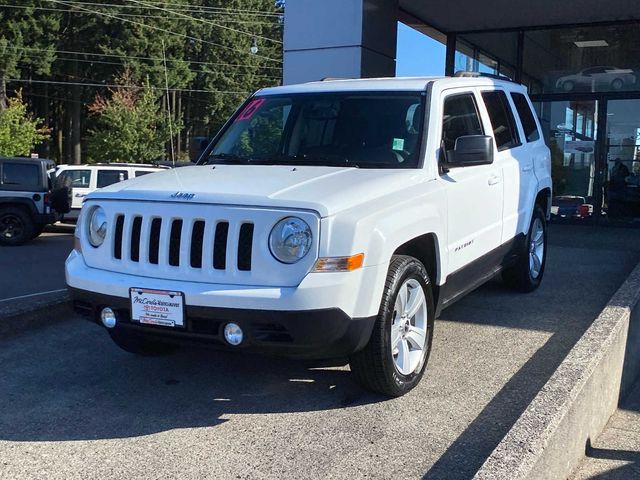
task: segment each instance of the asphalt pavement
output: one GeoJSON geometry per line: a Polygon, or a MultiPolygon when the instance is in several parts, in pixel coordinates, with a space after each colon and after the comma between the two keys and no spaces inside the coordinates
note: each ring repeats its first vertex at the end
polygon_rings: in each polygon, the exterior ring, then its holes
{"type": "Polygon", "coordinates": [[[582,229],[553,226],[545,281],[540,289],[529,295],[512,293],[495,280],[443,312],[435,327],[434,348],[425,378],[415,390],[403,398],[390,400],[363,391],[351,381],[347,367],[324,368],[291,361],[193,349],[162,357],[135,357],[117,349],[102,329],[70,314],[68,320],[0,341],[0,477],[4,479],[201,478],[470,478],[491,452],[639,260],[638,231],[582,229]]]}
{"type": "Polygon", "coordinates": [[[73,247],[73,225],[61,225],[48,228],[42,235],[31,242],[19,247],[0,247],[0,302],[7,299],[53,291],[66,288],[64,273],[64,261],[73,247]]]}

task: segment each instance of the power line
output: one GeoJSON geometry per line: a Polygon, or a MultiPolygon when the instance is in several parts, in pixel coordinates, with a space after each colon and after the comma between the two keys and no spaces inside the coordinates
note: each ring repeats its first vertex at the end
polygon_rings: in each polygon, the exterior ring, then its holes
{"type": "MultiPolygon", "coordinates": [[[[158,57],[152,57],[136,56],[115,54],[60,50],[51,50],[52,53],[59,54],[95,56],[110,58],[123,58],[137,60],[142,60],[161,61],[162,59],[158,57]]],[[[182,61],[196,65],[204,65],[223,66],[247,68],[269,69],[282,70],[282,66],[275,66],[259,65],[261,66],[242,64],[236,64],[217,62],[205,62],[188,59],[172,59],[173,62],[182,61]]],[[[27,47],[23,47],[7,46],[6,49],[28,51],[48,52],[50,50],[27,47]]]]}
{"type": "MultiPolygon", "coordinates": [[[[222,48],[238,52],[238,49],[230,47],[180,33],[171,31],[163,28],[131,20],[107,13],[89,9],[79,6],[74,7],[92,14],[104,16],[114,19],[140,26],[146,27],[158,31],[174,35],[191,40],[200,42],[222,48]]],[[[46,0],[44,1],[52,2],[64,5],[68,7],[71,6],[67,1],[59,0],[46,0]]],[[[275,59],[263,56],[257,55],[257,57],[274,62],[282,63],[282,60],[275,59]]]]}
{"type": "MultiPolygon", "coordinates": [[[[217,7],[201,5],[190,5],[178,4],[164,1],[162,2],[148,2],[151,4],[155,5],[159,4],[182,10],[193,11],[200,11],[211,12],[220,14],[233,15],[241,14],[251,16],[255,16],[274,17],[278,18],[282,16],[282,13],[259,10],[244,9],[225,7],[217,7]]],[[[94,2],[74,0],[67,0],[69,4],[79,5],[102,6],[125,8],[131,9],[138,8],[133,6],[120,4],[94,2]]]]}
{"type": "Polygon", "coordinates": [[[171,14],[176,15],[206,24],[249,36],[254,38],[258,38],[276,43],[282,44],[282,42],[277,40],[262,36],[252,34],[248,32],[221,25],[204,19],[191,16],[174,10],[170,10],[162,7],[157,6],[138,0],[128,0],[128,1],[145,6],[149,8],[154,8],[171,14]]]}
{"type": "MultiPolygon", "coordinates": [[[[19,5],[0,4],[0,8],[6,8],[26,10],[32,10],[53,12],[83,13],[81,12],[74,12],[66,9],[54,7],[42,7],[19,5]]],[[[273,21],[273,22],[249,20],[240,20],[233,18],[218,18],[217,21],[240,24],[264,25],[281,28],[284,26],[281,23],[273,21]]],[[[119,13],[122,17],[135,18],[165,18],[157,15],[128,13],[119,13]]],[[[135,6],[127,5],[97,4],[88,3],[91,5],[108,6],[128,8],[140,8],[135,6]]],[[[194,13],[207,14],[207,12],[198,11],[194,10],[182,9],[183,12],[189,12],[194,13]]],[[[188,20],[184,19],[180,18],[180,20],[188,20]]]]}
{"type": "MultiPolygon", "coordinates": [[[[146,88],[138,85],[123,85],[100,83],[77,82],[42,80],[12,79],[6,79],[7,82],[13,82],[24,83],[64,85],[93,87],[98,88],[120,88],[141,89],[146,88]]],[[[170,88],[168,91],[200,93],[217,93],[234,94],[247,95],[249,91],[237,91],[215,90],[193,89],[188,89],[170,88]]],[[[162,87],[149,86],[148,88],[155,90],[166,90],[162,87]]]]}

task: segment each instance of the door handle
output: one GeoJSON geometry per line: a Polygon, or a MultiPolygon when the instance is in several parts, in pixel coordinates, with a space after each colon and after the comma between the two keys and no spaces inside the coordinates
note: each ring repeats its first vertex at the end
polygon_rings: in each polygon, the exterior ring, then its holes
{"type": "Polygon", "coordinates": [[[488,181],[488,185],[492,186],[500,183],[501,181],[501,177],[497,175],[493,175],[489,177],[488,181]]]}
{"type": "Polygon", "coordinates": [[[82,198],[86,196],[86,194],[76,193],[74,196],[77,198],[82,198]]]}

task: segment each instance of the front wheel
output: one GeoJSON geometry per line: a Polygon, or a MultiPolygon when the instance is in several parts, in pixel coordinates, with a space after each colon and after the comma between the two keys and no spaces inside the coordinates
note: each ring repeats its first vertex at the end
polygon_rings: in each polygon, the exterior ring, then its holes
{"type": "Polygon", "coordinates": [[[354,354],[350,359],[351,370],[358,382],[366,389],[389,396],[396,397],[406,394],[418,384],[424,373],[431,349],[435,314],[434,302],[430,279],[422,263],[413,257],[397,255],[392,257],[387,277],[381,305],[370,340],[364,349],[354,354]]]}
{"type": "Polygon", "coordinates": [[[547,227],[545,214],[540,206],[536,206],[534,210],[528,233],[524,242],[519,248],[516,261],[514,265],[504,270],[502,276],[505,284],[521,292],[528,293],[538,288],[542,280],[546,264],[547,246],[547,227]]]}

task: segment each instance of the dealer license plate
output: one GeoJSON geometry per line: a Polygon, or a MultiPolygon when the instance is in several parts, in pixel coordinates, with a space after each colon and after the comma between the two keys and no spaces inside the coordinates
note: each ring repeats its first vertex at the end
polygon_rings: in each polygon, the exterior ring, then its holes
{"type": "Polygon", "coordinates": [[[131,320],[138,323],[170,327],[184,327],[184,295],[182,292],[155,290],[136,288],[130,288],[131,312],[131,320]]]}

